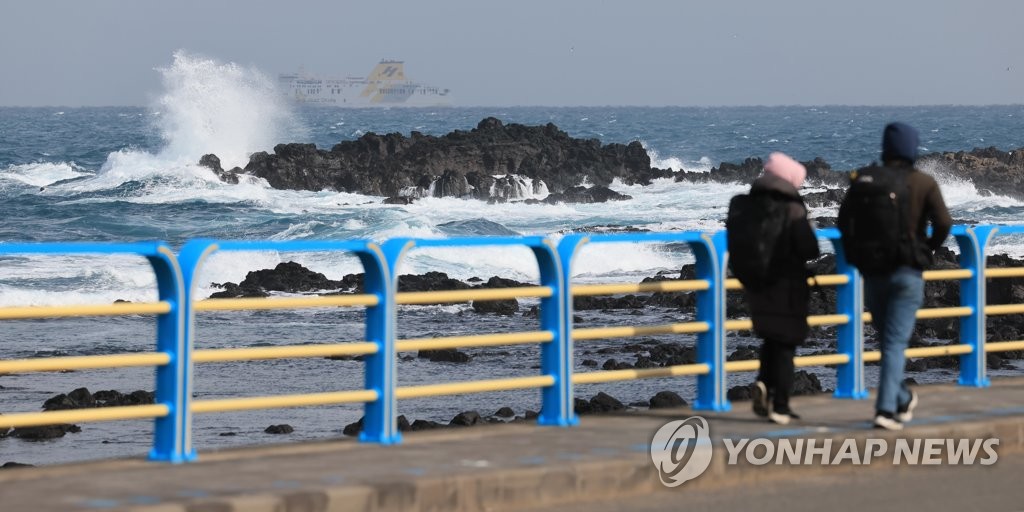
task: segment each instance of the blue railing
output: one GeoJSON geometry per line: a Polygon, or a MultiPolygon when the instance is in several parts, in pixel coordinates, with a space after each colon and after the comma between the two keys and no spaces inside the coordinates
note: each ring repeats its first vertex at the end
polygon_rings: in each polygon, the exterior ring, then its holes
{"type": "MultiPolygon", "coordinates": [[[[207,256],[218,251],[344,251],[357,255],[365,271],[364,294],[332,305],[366,305],[365,341],[357,353],[365,354],[365,389],[313,397],[297,405],[364,401],[366,415],[360,441],[387,444],[401,442],[396,423],[398,398],[501,389],[541,388],[542,407],[538,422],[542,425],[571,426],[578,422],[574,412],[574,344],[572,279],[574,259],[584,245],[616,243],[683,243],[689,246],[696,261],[696,278],[687,289],[696,292],[694,322],[665,326],[664,332],[689,332],[697,334],[697,364],[673,374],[697,375],[696,410],[726,411],[731,407],[726,396],[726,376],[731,362],[726,364],[726,333],[731,321],[726,321],[726,292],[739,286],[727,276],[725,233],[677,232],[564,236],[557,244],[547,237],[487,237],[440,239],[394,239],[379,245],[368,241],[242,241],[194,240],[185,244],[177,256],[163,243],[89,244],[53,243],[0,244],[0,254],[136,254],[148,258],[156,274],[160,301],[147,310],[157,315],[156,353],[109,362],[113,359],[66,358],[71,368],[91,368],[151,364],[157,358],[156,401],[159,407],[140,413],[93,415],[62,412],[61,420],[99,421],[144,417],[156,418],[151,460],[182,462],[196,458],[191,439],[192,413],[281,406],[285,401],[193,403],[191,375],[196,362],[228,359],[193,349],[195,312],[210,309],[249,309],[254,303],[236,303],[218,308],[194,296],[197,278],[207,256]],[[473,346],[472,338],[487,339],[491,345],[506,339],[542,343],[540,377],[489,381],[475,389],[463,384],[398,388],[395,359],[403,343],[424,343],[432,340],[397,340],[395,326],[399,303],[417,303],[398,293],[396,268],[413,247],[476,247],[483,246],[525,246],[532,251],[540,271],[540,283],[529,296],[540,297],[539,315],[540,331],[437,339],[451,346],[473,346]]],[[[986,246],[995,235],[1024,233],[1024,226],[956,226],[952,232],[960,248],[962,270],[944,277],[960,280],[960,305],[953,313],[930,316],[960,316],[959,350],[960,364],[959,385],[987,387],[985,331],[986,246]]],[[[838,324],[838,345],[836,398],[866,398],[862,281],[857,270],[845,262],[837,229],[821,229],[817,236],[832,243],[836,256],[837,312],[815,325],[838,324]]],[[[78,316],[73,308],[0,308],[0,319],[78,316]]],[[[59,418],[54,412],[15,414],[4,413],[0,426],[39,425],[59,418]]],[[[54,368],[41,360],[0,360],[0,374],[54,368]]],[[[241,355],[250,358],[305,357],[282,351],[279,355],[241,355]]],[[[600,329],[583,329],[582,339],[601,338],[600,329]]],[[[1005,305],[998,314],[1024,313],[1024,308],[1005,305]]],[[[1024,271],[1002,271],[993,277],[1024,276],[1024,271]]],[[[95,314],[116,314],[113,309],[95,314]]]]}

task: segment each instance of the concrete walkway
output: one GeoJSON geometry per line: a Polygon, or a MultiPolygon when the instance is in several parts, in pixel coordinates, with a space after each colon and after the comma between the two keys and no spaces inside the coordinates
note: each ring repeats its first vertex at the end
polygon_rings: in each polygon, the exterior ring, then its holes
{"type": "MultiPolygon", "coordinates": [[[[628,503],[631,496],[650,499],[655,492],[665,500],[693,493],[706,499],[737,485],[748,487],[753,483],[786,487],[785,482],[810,476],[862,475],[885,468],[891,471],[895,440],[920,438],[999,439],[997,454],[1005,459],[1024,447],[1024,378],[994,380],[991,388],[975,389],[948,385],[920,386],[921,405],[910,428],[900,433],[870,429],[873,400],[843,401],[826,396],[797,397],[792,405],[805,419],[783,428],[753,417],[746,402],[734,404],[734,411],[721,414],[699,414],[709,420],[713,458],[706,473],[673,489],[663,486],[649,453],[653,434],[666,422],[695,415],[689,408],[582,417],[580,426],[566,429],[515,424],[411,433],[400,446],[382,447],[345,440],[201,453],[199,462],[182,465],[162,465],[134,459],[0,471],[0,509],[7,511],[83,511],[87,510],[188,511],[283,511],[516,510],[568,505],[628,503]],[[890,453],[873,459],[870,465],[754,465],[743,460],[730,466],[723,439],[832,439],[834,453],[846,439],[856,439],[862,451],[867,438],[885,439],[890,453]]],[[[1005,488],[1005,493],[1023,494],[1017,486],[1005,488]]],[[[998,462],[985,471],[1002,471],[998,462]]]]}

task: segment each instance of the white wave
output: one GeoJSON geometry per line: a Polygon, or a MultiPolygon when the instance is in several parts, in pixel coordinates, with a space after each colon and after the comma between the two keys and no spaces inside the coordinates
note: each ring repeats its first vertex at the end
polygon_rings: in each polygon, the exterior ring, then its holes
{"type": "Polygon", "coordinates": [[[652,168],[666,169],[670,169],[674,172],[684,171],[693,172],[709,172],[713,166],[709,158],[704,155],[697,160],[687,160],[673,156],[663,158],[657,150],[649,147],[645,141],[641,141],[650,159],[652,168]]]}
{"type": "Polygon", "coordinates": [[[21,183],[35,187],[44,187],[60,181],[89,175],[73,162],[40,162],[28,164],[12,165],[0,173],[0,180],[8,180],[21,183]]]}
{"type": "Polygon", "coordinates": [[[953,171],[940,162],[930,161],[921,164],[921,170],[932,175],[939,184],[943,197],[949,209],[967,212],[972,212],[991,207],[1009,207],[1024,206],[1024,202],[1010,197],[1000,195],[993,191],[979,191],[973,183],[962,177],[955,175],[953,171]]]}
{"type": "Polygon", "coordinates": [[[156,278],[151,266],[141,256],[125,255],[113,255],[79,256],[75,255],[41,256],[24,256],[6,258],[0,270],[0,306],[33,306],[91,304],[108,304],[118,300],[126,300],[134,302],[153,301],[157,299],[156,278]]]}
{"type": "Polygon", "coordinates": [[[347,230],[352,230],[352,231],[365,229],[368,227],[366,223],[359,219],[348,219],[343,223],[342,227],[347,230]]]}
{"type": "MultiPolygon", "coordinates": [[[[543,180],[530,178],[526,176],[515,174],[501,174],[492,176],[497,179],[491,186],[488,192],[488,197],[511,200],[540,199],[546,198],[550,193],[546,184],[543,180]]],[[[433,190],[433,183],[431,187],[433,190]]]]}
{"type": "Polygon", "coordinates": [[[246,69],[234,63],[221,63],[214,60],[193,56],[180,50],[174,53],[172,66],[161,69],[165,92],[158,102],[164,113],[160,118],[162,134],[168,145],[160,152],[163,157],[173,160],[184,159],[195,163],[203,154],[212,153],[218,154],[225,169],[246,164],[251,153],[261,150],[269,150],[284,137],[282,131],[295,127],[296,123],[282,96],[275,91],[274,83],[257,69],[246,69]]]}
{"type": "Polygon", "coordinates": [[[985,252],[989,255],[1006,254],[1014,258],[1020,259],[1024,257],[1024,245],[1010,241],[996,237],[989,245],[985,252]]]}
{"type": "Polygon", "coordinates": [[[670,157],[662,159],[658,151],[649,147],[646,141],[640,141],[646,151],[651,161],[651,167],[662,169],[670,169],[676,172],[683,170],[684,166],[683,162],[681,159],[674,157],[670,157]]]}
{"type": "Polygon", "coordinates": [[[158,69],[162,74],[165,89],[152,116],[166,145],[156,154],[129,149],[112,152],[94,177],[72,183],[51,192],[67,194],[114,189],[128,182],[138,182],[141,186],[116,199],[144,203],[169,203],[194,200],[217,202],[249,201],[287,208],[276,203],[265,181],[245,176],[239,185],[228,185],[222,182],[208,169],[198,165],[199,158],[208,153],[217,154],[224,169],[246,165],[252,152],[272,149],[277,142],[291,138],[303,132],[281,96],[274,91],[273,82],[257,70],[190,55],[180,50],[174,53],[172,66],[158,69]]]}

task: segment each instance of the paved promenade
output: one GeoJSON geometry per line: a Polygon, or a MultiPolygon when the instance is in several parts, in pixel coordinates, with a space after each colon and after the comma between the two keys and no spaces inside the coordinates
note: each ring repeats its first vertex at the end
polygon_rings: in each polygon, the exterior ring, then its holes
{"type": "MultiPolygon", "coordinates": [[[[161,465],[136,459],[0,471],[0,510],[6,512],[128,510],[155,512],[269,511],[532,510],[569,506],[574,510],[664,509],[675,509],[675,498],[712,508],[718,497],[739,507],[744,493],[761,488],[761,497],[781,499],[784,489],[812,488],[799,483],[823,478],[840,490],[827,496],[842,496],[843,481],[887,481],[886,472],[899,471],[928,483],[923,471],[956,472],[964,467],[892,467],[891,447],[898,438],[998,439],[999,462],[991,466],[966,468],[974,474],[1006,478],[1005,472],[1024,467],[1024,378],[994,380],[991,388],[975,389],[948,385],[920,386],[921,405],[914,421],[903,433],[870,429],[873,400],[843,401],[824,396],[794,398],[793,406],[805,419],[783,428],[754,418],[747,402],[735,403],[732,413],[699,414],[709,420],[714,457],[706,473],[674,489],[663,487],[648,452],[653,434],[666,422],[696,414],[689,409],[641,411],[616,415],[584,416],[577,428],[542,428],[528,423],[409,433],[401,446],[382,447],[345,440],[201,453],[199,462],[183,465],[161,465]],[[889,455],[874,458],[870,466],[844,464],[836,466],[727,464],[728,454],[721,439],[756,438],[830,438],[837,447],[846,439],[883,438],[891,446],[889,455]]],[[[1019,485],[998,485],[985,492],[1010,498],[1024,496],[1019,485]]],[[[922,500],[916,493],[890,493],[897,499],[922,500]]],[[[926,501],[904,503],[912,510],[926,501]]]]}

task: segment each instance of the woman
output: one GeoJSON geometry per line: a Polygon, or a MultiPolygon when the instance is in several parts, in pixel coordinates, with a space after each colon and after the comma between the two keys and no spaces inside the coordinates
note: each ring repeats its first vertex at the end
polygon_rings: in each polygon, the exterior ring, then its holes
{"type": "Polygon", "coordinates": [[[764,165],[764,173],[751,185],[751,194],[767,193],[788,205],[787,222],[776,243],[771,261],[773,280],[757,290],[747,290],[746,295],[755,333],[764,340],[760,356],[760,370],[753,392],[753,409],[756,414],[783,425],[800,418],[788,406],[793,383],[795,349],[806,339],[809,329],[807,322],[809,294],[807,261],[818,257],[820,253],[815,233],[807,218],[807,211],[798,192],[806,177],[806,170],[804,166],[785,154],[776,152],[771,154],[764,165]]]}

